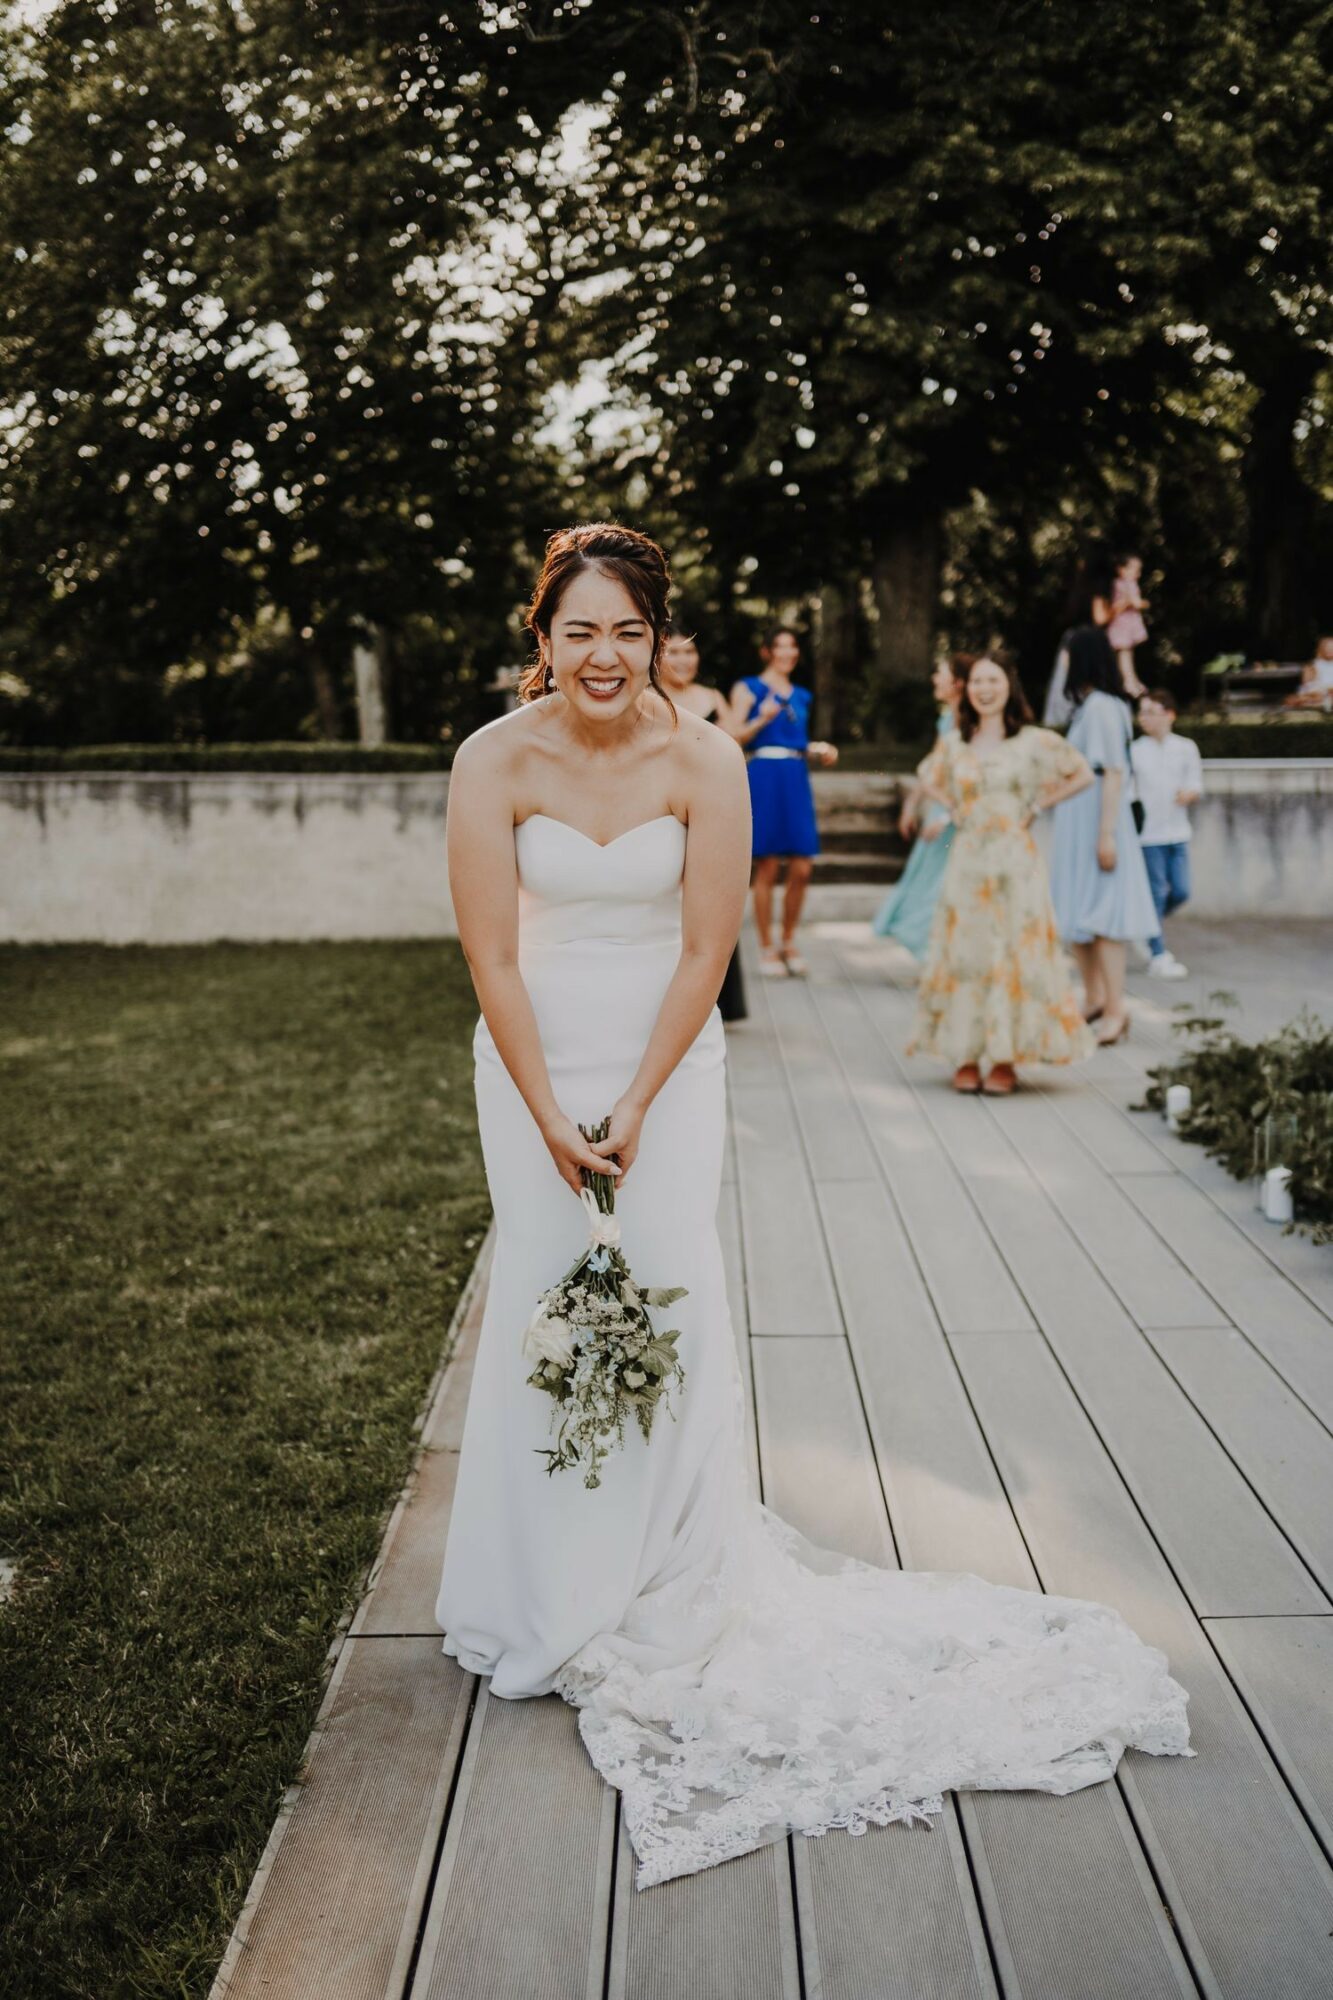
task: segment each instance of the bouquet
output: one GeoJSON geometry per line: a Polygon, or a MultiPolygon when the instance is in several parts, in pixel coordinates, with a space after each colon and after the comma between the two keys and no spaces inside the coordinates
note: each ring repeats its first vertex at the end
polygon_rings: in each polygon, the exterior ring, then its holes
{"type": "MultiPolygon", "coordinates": [[[[584,1170],[580,1196],[589,1220],[590,1243],[563,1278],[543,1294],[522,1339],[524,1358],[535,1363],[527,1381],[553,1397],[555,1446],[542,1452],[549,1470],[582,1468],[586,1488],[600,1486],[600,1467],[615,1445],[623,1446],[626,1419],[632,1414],[647,1441],[659,1401],[670,1410],[669,1390],[686,1379],[676,1351],[677,1330],[655,1331],[649,1310],[666,1308],[687,1294],[685,1288],[648,1288],[637,1285],[619,1248],[619,1226],[614,1214],[614,1177],[584,1170]]],[[[579,1128],[591,1143],[606,1138],[611,1121],[605,1118],[598,1127],[579,1128]]]]}

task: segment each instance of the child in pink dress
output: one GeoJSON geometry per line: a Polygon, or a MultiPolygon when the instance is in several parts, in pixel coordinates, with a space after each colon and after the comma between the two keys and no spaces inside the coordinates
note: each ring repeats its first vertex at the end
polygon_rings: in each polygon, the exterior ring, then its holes
{"type": "Polygon", "coordinates": [[[1140,595],[1139,585],[1142,574],[1142,559],[1133,555],[1122,558],[1116,565],[1111,602],[1111,618],[1108,628],[1108,638],[1116,653],[1125,691],[1134,699],[1146,692],[1135,670],[1134,650],[1148,638],[1148,632],[1141,613],[1148,608],[1147,600],[1140,595]]]}

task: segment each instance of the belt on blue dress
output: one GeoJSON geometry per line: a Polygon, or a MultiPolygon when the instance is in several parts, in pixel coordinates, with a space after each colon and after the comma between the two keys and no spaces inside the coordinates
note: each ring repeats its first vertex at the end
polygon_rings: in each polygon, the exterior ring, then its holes
{"type": "Polygon", "coordinates": [[[803,759],[805,755],[804,751],[793,748],[766,746],[754,750],[750,753],[753,758],[760,759],[803,759]]]}

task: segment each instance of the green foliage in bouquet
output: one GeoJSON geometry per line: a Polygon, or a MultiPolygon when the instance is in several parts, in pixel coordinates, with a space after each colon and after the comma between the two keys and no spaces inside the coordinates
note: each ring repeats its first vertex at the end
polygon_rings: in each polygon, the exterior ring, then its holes
{"type": "MultiPolygon", "coordinates": [[[[612,1176],[585,1173],[583,1198],[590,1222],[590,1243],[559,1282],[544,1293],[524,1336],[524,1355],[535,1363],[527,1381],[552,1396],[557,1405],[555,1446],[542,1452],[549,1471],[582,1468],[586,1488],[600,1486],[600,1468],[614,1446],[623,1446],[626,1421],[632,1415],[647,1441],[659,1402],[670,1411],[669,1390],[686,1379],[676,1348],[678,1330],[655,1330],[649,1312],[666,1308],[687,1294],[684,1288],[643,1288],[635,1280],[619,1247],[612,1176]]],[[[608,1136],[610,1120],[605,1118],[598,1126],[579,1129],[594,1144],[608,1136]]]]}
{"type": "Polygon", "coordinates": [[[1268,1164],[1289,1167],[1297,1228],[1308,1232],[1316,1242],[1333,1241],[1333,1030],[1305,1011],[1276,1035],[1254,1043],[1245,1042],[1216,1017],[1187,1016],[1176,1023],[1178,1031],[1200,1034],[1198,1045],[1151,1072],[1147,1104],[1161,1110],[1168,1084],[1188,1084],[1192,1101],[1179,1126],[1182,1136],[1200,1143],[1238,1179],[1247,1179],[1268,1164]],[[1266,1157],[1264,1134],[1282,1132],[1281,1160],[1266,1157]]]}

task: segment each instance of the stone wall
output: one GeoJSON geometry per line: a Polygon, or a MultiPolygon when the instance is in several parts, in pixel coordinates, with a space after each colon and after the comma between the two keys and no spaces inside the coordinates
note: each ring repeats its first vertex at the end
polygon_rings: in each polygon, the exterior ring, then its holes
{"type": "Polygon", "coordinates": [[[0,776],[0,935],[9,940],[179,943],[226,939],[253,941],[452,935],[454,926],[446,878],[444,828],[448,775],[100,774],[0,776]]]}
{"type": "Polygon", "coordinates": [[[1240,916],[1333,917],[1333,759],[1272,761],[1212,760],[1204,764],[1205,799],[1192,810],[1193,915],[1211,918],[1240,916]]]}
{"type": "MultiPolygon", "coordinates": [[[[442,936],[454,933],[443,840],[447,775],[293,776],[254,773],[161,775],[103,773],[74,776],[0,774],[0,936],[11,942],[196,943],[221,938],[240,940],[442,936]]],[[[1205,765],[1208,796],[1195,813],[1195,915],[1333,917],[1333,759],[1285,762],[1217,761],[1205,765]]],[[[883,774],[834,773],[816,777],[821,810],[830,825],[854,829],[859,874],[874,872],[875,826],[885,844],[895,788],[883,774]]]]}

